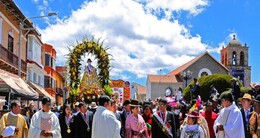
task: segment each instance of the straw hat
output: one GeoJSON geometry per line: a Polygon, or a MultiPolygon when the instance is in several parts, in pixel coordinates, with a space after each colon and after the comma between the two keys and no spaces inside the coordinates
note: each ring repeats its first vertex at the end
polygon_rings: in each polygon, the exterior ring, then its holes
{"type": "Polygon", "coordinates": [[[96,102],[91,102],[90,106],[88,106],[92,109],[96,109],[98,106],[97,107],[96,102]]]}
{"type": "Polygon", "coordinates": [[[241,100],[242,102],[243,99],[247,99],[251,101],[252,101],[252,96],[250,94],[246,93],[245,93],[241,100]]]}

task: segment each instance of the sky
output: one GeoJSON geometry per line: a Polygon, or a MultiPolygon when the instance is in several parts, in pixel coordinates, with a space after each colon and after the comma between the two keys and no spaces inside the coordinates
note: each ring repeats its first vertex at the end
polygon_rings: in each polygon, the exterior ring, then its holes
{"type": "MultiPolygon", "coordinates": [[[[39,19],[33,19],[31,20],[41,33],[43,43],[47,43],[53,45],[57,52],[56,65],[65,65],[66,59],[66,54],[68,54],[68,47],[73,47],[85,37],[92,38],[93,35],[96,39],[100,38],[104,41],[104,45],[109,47],[108,53],[112,55],[112,62],[111,79],[121,79],[146,85],[147,74],[165,74],[185,63],[202,53],[207,51],[220,62],[220,49],[225,45],[232,40],[234,33],[243,46],[246,42],[249,47],[249,64],[252,68],[251,69],[252,82],[260,82],[260,66],[258,61],[260,48],[260,39],[258,38],[260,31],[260,15],[260,0],[73,0],[14,0],[14,1],[26,17],[42,15],[46,15],[50,12],[56,12],[58,16],[39,19]]],[[[93,64],[95,65],[96,61],[94,56],[90,54],[82,56],[82,60],[86,62],[87,58],[94,60],[93,64]]]]}

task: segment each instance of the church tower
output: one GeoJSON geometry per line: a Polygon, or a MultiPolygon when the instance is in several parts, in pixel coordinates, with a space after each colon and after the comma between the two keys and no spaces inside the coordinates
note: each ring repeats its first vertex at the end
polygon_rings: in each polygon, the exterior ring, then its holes
{"type": "Polygon", "coordinates": [[[251,66],[248,65],[249,61],[248,60],[248,47],[246,43],[245,44],[243,47],[240,42],[237,40],[235,35],[233,35],[233,40],[229,42],[227,46],[222,48],[221,53],[221,63],[226,67],[229,69],[229,74],[239,79],[245,87],[249,87],[251,82],[251,66]]]}

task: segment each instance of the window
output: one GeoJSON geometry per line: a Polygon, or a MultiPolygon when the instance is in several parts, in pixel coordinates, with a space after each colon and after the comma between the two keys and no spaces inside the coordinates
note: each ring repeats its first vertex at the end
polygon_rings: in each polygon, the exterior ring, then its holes
{"type": "Polygon", "coordinates": [[[237,52],[233,51],[232,58],[232,65],[236,65],[236,61],[237,61],[236,57],[236,53],[237,52]]]}
{"type": "Polygon", "coordinates": [[[33,82],[37,84],[37,74],[35,73],[33,73],[33,82]]]}
{"type": "Polygon", "coordinates": [[[29,68],[27,71],[27,79],[28,81],[32,81],[31,76],[32,76],[32,72],[29,68]]]}
{"type": "Polygon", "coordinates": [[[199,72],[198,77],[200,77],[205,76],[212,75],[212,72],[207,68],[202,68],[199,72]]]}
{"type": "Polygon", "coordinates": [[[38,85],[41,85],[41,77],[42,76],[38,75],[38,85]]]}
{"type": "Polygon", "coordinates": [[[206,72],[202,72],[201,74],[201,78],[203,76],[208,76],[208,73],[206,72]]]}
{"type": "Polygon", "coordinates": [[[13,54],[13,49],[14,41],[13,37],[9,34],[8,37],[8,51],[12,52],[13,54]]]}
{"type": "Polygon", "coordinates": [[[55,88],[55,83],[56,81],[52,78],[51,77],[52,82],[51,83],[51,88],[55,90],[56,86],[55,88]]]}
{"type": "Polygon", "coordinates": [[[55,60],[54,58],[51,58],[51,65],[54,70],[55,70],[56,67],[55,60]]]}
{"type": "Polygon", "coordinates": [[[45,66],[51,66],[51,55],[47,54],[45,54],[45,66]]]}
{"type": "Polygon", "coordinates": [[[245,65],[244,62],[244,52],[242,52],[244,51],[240,52],[240,66],[244,66],[245,65]]]}
{"type": "Polygon", "coordinates": [[[48,76],[44,76],[44,87],[46,88],[50,88],[51,85],[50,81],[50,77],[48,76]]]}

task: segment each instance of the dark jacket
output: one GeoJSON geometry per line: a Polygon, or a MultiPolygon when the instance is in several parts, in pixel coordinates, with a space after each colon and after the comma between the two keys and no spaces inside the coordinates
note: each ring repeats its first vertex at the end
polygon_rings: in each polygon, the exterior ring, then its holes
{"type": "Polygon", "coordinates": [[[93,113],[91,111],[87,111],[88,113],[88,119],[89,117],[88,121],[89,119],[88,125],[87,125],[86,121],[83,119],[84,117],[81,112],[78,113],[74,120],[74,124],[75,130],[74,138],[91,138],[92,125],[93,117],[93,113]],[[88,132],[88,130],[88,126],[91,127],[90,128],[88,132]]]}
{"type": "MultiPolygon", "coordinates": [[[[245,138],[249,138],[253,137],[251,136],[249,126],[249,122],[247,127],[246,125],[246,118],[245,113],[243,108],[240,110],[242,114],[243,122],[244,126],[245,138]]],[[[250,109],[249,117],[248,118],[248,123],[249,121],[249,120],[252,114],[253,110],[252,106],[250,109]]]]}
{"type": "MultiPolygon", "coordinates": [[[[156,118],[153,114],[152,127],[152,137],[157,138],[168,138],[169,136],[168,137],[164,131],[163,133],[163,131],[159,125],[158,126],[158,121],[156,121],[156,118]]],[[[177,138],[177,134],[176,125],[174,113],[167,111],[168,112],[166,118],[166,123],[167,121],[170,125],[172,129],[171,128],[172,135],[173,133],[173,138],[177,138]]]]}
{"type": "Polygon", "coordinates": [[[70,122],[69,126],[71,131],[70,133],[67,132],[68,128],[67,124],[66,123],[65,117],[62,113],[59,117],[59,121],[61,130],[61,134],[62,138],[73,138],[74,132],[73,120],[74,118],[71,119],[70,122]]]}
{"type": "Polygon", "coordinates": [[[198,83],[196,83],[193,88],[192,90],[195,97],[195,98],[199,97],[197,96],[200,95],[200,84],[198,83]]]}
{"type": "Polygon", "coordinates": [[[124,138],[125,134],[125,125],[126,119],[127,117],[125,109],[124,111],[123,111],[118,115],[120,115],[121,123],[121,127],[122,125],[120,132],[120,136],[123,138],[124,138]]]}

